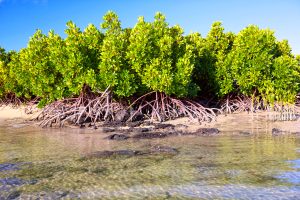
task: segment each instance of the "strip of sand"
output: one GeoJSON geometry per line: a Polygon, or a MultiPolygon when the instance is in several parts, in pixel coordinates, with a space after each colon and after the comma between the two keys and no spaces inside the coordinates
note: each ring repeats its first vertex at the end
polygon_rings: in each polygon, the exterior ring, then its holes
{"type": "Polygon", "coordinates": [[[10,105],[6,105],[8,106],[1,106],[0,109],[0,121],[10,120],[15,119],[29,120],[35,118],[33,117],[37,116],[38,112],[36,109],[32,113],[28,114],[27,115],[26,110],[28,110],[28,107],[26,106],[22,106],[14,107],[10,105]]]}
{"type": "MultiPolygon", "coordinates": [[[[228,116],[222,115],[217,116],[216,121],[208,122],[204,122],[200,124],[185,117],[180,118],[164,122],[169,124],[178,125],[182,124],[186,126],[188,131],[194,131],[201,127],[218,128],[222,132],[242,132],[257,133],[263,130],[267,133],[272,133],[272,129],[276,128],[281,130],[285,132],[295,133],[296,132],[300,132],[300,118],[294,121],[273,121],[272,119],[279,115],[278,113],[261,111],[261,112],[248,114],[245,112],[227,115],[228,116]]],[[[28,114],[29,107],[24,105],[16,107],[9,105],[5,106],[0,106],[0,122],[12,121],[21,123],[35,118],[39,114],[41,110],[36,108],[30,110],[30,114],[28,114]]]]}

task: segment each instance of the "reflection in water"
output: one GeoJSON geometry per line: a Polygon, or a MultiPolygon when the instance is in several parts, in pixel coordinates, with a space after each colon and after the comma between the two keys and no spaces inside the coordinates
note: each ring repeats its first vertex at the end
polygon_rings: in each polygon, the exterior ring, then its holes
{"type": "Polygon", "coordinates": [[[257,121],[243,120],[244,124],[232,119],[234,125],[215,124],[226,134],[214,137],[200,137],[190,136],[148,140],[110,141],[102,139],[107,136],[97,131],[62,129],[42,129],[23,126],[19,128],[12,128],[7,123],[0,127],[0,199],[11,198],[59,198],[64,197],[68,198],[135,199],[187,199],[197,198],[226,199],[273,199],[297,199],[300,195],[300,151],[300,139],[292,135],[273,137],[268,132],[272,127],[272,123],[266,124],[260,116],[257,121]],[[161,145],[176,148],[180,153],[176,155],[168,155],[164,154],[129,156],[115,156],[103,158],[88,158],[84,156],[95,151],[111,150],[146,150],[156,145],[161,145]],[[251,134],[232,134],[240,131],[251,132],[251,134]]]}

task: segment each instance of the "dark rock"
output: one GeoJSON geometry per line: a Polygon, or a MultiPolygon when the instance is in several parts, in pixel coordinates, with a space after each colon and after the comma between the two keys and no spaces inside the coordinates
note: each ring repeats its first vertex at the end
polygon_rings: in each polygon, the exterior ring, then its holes
{"type": "Polygon", "coordinates": [[[148,139],[159,138],[163,138],[168,136],[167,134],[163,133],[147,133],[141,132],[143,133],[139,133],[133,136],[132,138],[137,139],[148,139]]]}
{"type": "Polygon", "coordinates": [[[123,122],[127,121],[130,116],[129,112],[125,109],[124,109],[117,111],[115,114],[115,121],[122,122],[123,122]]]}
{"type": "Polygon", "coordinates": [[[93,126],[92,123],[88,123],[87,126],[88,127],[92,127],[93,126]]]}
{"type": "Polygon", "coordinates": [[[9,200],[17,199],[21,194],[21,192],[19,191],[14,191],[12,192],[8,195],[6,199],[9,200]]]}
{"type": "Polygon", "coordinates": [[[75,124],[77,124],[81,125],[86,122],[85,121],[83,118],[80,118],[79,121],[77,120],[74,121],[75,124]]]}
{"type": "Polygon", "coordinates": [[[127,150],[118,150],[114,151],[99,151],[91,153],[85,156],[85,158],[105,158],[115,156],[134,156],[139,154],[140,152],[141,151],[127,150]]]}
{"type": "Polygon", "coordinates": [[[204,136],[202,135],[207,136],[216,135],[220,133],[220,131],[216,128],[201,128],[197,130],[194,132],[188,133],[185,135],[193,135],[204,136]]]}
{"type": "Polygon", "coordinates": [[[166,198],[167,199],[171,199],[172,197],[172,196],[169,192],[165,192],[166,198]]]}
{"type": "Polygon", "coordinates": [[[33,180],[29,180],[27,183],[27,184],[34,185],[39,181],[36,179],[32,179],[33,180]]]}
{"type": "Polygon", "coordinates": [[[150,139],[159,138],[163,138],[174,135],[179,135],[175,132],[141,132],[143,133],[139,133],[133,136],[132,137],[132,138],[137,139],[150,139]]]}
{"type": "Polygon", "coordinates": [[[91,123],[92,121],[93,120],[89,117],[85,118],[85,121],[83,122],[87,123],[91,123]]]}
{"type": "Polygon", "coordinates": [[[111,140],[115,140],[119,141],[128,139],[129,137],[123,134],[113,134],[105,138],[111,140]]]}
{"type": "Polygon", "coordinates": [[[103,125],[103,126],[114,127],[118,127],[126,125],[125,124],[125,122],[119,121],[106,121],[103,125]]]}
{"type": "Polygon", "coordinates": [[[136,121],[134,122],[127,122],[127,126],[132,127],[136,127],[141,125],[142,123],[143,125],[143,121],[136,121]]]}
{"type": "Polygon", "coordinates": [[[74,117],[69,117],[65,119],[64,124],[71,125],[77,124],[76,123],[76,118],[74,117]]]}
{"type": "Polygon", "coordinates": [[[300,132],[294,132],[291,134],[298,136],[300,136],[300,132]]]}
{"type": "Polygon", "coordinates": [[[125,150],[107,151],[102,151],[94,152],[83,157],[83,159],[100,158],[106,158],[118,156],[125,156],[130,157],[134,156],[157,155],[176,155],[180,152],[176,149],[171,147],[157,145],[152,147],[148,150],[139,151],[131,150],[125,150]]]}
{"type": "Polygon", "coordinates": [[[277,128],[272,128],[272,135],[275,136],[283,135],[284,133],[285,132],[277,128]]]}
{"type": "Polygon", "coordinates": [[[140,112],[136,112],[135,110],[131,110],[133,111],[130,111],[130,116],[132,116],[131,119],[132,122],[141,121],[145,120],[144,119],[144,115],[140,112]]]}
{"type": "Polygon", "coordinates": [[[153,130],[152,128],[148,128],[142,127],[144,128],[136,128],[132,129],[132,132],[137,133],[142,133],[149,132],[153,130]]]}
{"type": "Polygon", "coordinates": [[[154,145],[156,146],[152,146],[150,150],[151,154],[159,154],[163,153],[170,154],[177,154],[180,152],[176,149],[171,147],[166,146],[154,145]]]}
{"type": "Polygon", "coordinates": [[[84,124],[80,124],[79,127],[81,128],[85,128],[85,125],[84,124]]]}
{"type": "Polygon", "coordinates": [[[81,125],[81,124],[93,122],[92,121],[90,117],[84,118],[86,117],[82,117],[78,120],[75,120],[75,118],[73,118],[73,123],[81,125]]]}
{"type": "Polygon", "coordinates": [[[196,167],[196,168],[200,174],[201,173],[204,177],[211,179],[217,178],[219,175],[215,173],[213,173],[211,172],[216,170],[215,169],[219,166],[216,164],[208,164],[204,163],[202,164],[201,164],[197,166],[196,167]]]}
{"type": "Polygon", "coordinates": [[[106,127],[102,127],[101,131],[105,133],[108,133],[117,131],[117,129],[116,128],[106,127]]]}
{"type": "Polygon", "coordinates": [[[156,123],[158,124],[154,124],[155,129],[164,129],[169,128],[173,129],[176,127],[174,125],[170,124],[156,123]]]}
{"type": "Polygon", "coordinates": [[[244,131],[240,131],[239,134],[242,135],[251,135],[251,133],[249,132],[244,131]]]}
{"type": "Polygon", "coordinates": [[[57,199],[65,197],[70,193],[67,191],[59,191],[57,192],[56,193],[56,194],[58,198],[57,199]]]}

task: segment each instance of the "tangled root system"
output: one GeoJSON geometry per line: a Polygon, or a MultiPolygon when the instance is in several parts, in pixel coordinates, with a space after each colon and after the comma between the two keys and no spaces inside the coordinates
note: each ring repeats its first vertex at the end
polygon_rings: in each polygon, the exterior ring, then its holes
{"type": "Polygon", "coordinates": [[[210,121],[215,120],[216,114],[219,110],[214,108],[207,108],[203,106],[199,103],[194,101],[188,100],[183,100],[175,98],[168,96],[163,93],[159,92],[151,92],[144,95],[135,100],[129,107],[134,107],[135,113],[131,114],[131,118],[135,116],[136,113],[142,113],[148,117],[151,121],[156,120],[161,122],[163,121],[180,117],[188,117],[193,120],[196,120],[200,122],[205,121],[210,121]]]}
{"type": "Polygon", "coordinates": [[[111,97],[111,93],[107,88],[104,92],[97,96],[95,95],[83,95],[83,94],[76,98],[70,98],[57,101],[50,104],[45,107],[40,114],[36,119],[41,121],[40,123],[41,127],[52,126],[52,124],[58,124],[59,126],[63,126],[65,122],[69,122],[73,124],[77,125],[81,124],[85,122],[93,122],[102,121],[113,120],[115,112],[123,108],[121,104],[113,101],[111,97]]]}

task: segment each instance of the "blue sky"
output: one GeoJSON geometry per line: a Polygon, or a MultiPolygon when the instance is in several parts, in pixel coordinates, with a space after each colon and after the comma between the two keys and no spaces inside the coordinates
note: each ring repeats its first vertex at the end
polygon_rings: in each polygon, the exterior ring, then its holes
{"type": "Polygon", "coordinates": [[[102,16],[109,10],[115,11],[119,16],[123,27],[132,27],[136,23],[138,16],[145,16],[145,20],[152,20],[155,12],[160,11],[165,14],[170,25],[178,24],[183,27],[186,33],[194,31],[200,32],[202,36],[206,35],[214,21],[222,21],[226,31],[238,32],[243,28],[250,24],[255,24],[262,28],[269,28],[274,30],[278,39],[288,39],[294,54],[300,54],[300,0],[180,0],[113,0],[0,0],[0,46],[8,50],[18,50],[26,45],[30,36],[34,33],[36,29],[41,29],[45,34],[51,29],[63,36],[66,22],[70,20],[74,21],[80,28],[84,29],[89,23],[94,23],[98,28],[102,20],[102,16]]]}

